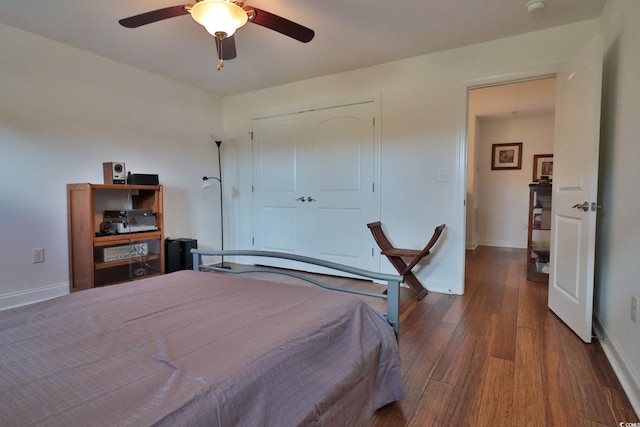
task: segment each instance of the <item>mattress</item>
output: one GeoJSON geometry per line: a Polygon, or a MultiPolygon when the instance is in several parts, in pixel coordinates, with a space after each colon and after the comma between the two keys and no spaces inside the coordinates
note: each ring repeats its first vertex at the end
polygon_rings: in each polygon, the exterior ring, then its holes
{"type": "Polygon", "coordinates": [[[393,330],[381,315],[356,297],[319,288],[253,280],[244,277],[192,271],[181,271],[171,274],[113,286],[83,291],[42,302],[0,312],[0,425],[94,426],[99,425],[236,426],[359,425],[379,407],[403,397],[398,350],[393,330]]]}

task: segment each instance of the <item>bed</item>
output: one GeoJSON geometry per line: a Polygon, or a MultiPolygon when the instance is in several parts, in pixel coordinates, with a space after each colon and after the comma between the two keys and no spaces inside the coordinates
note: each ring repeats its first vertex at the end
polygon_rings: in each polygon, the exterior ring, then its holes
{"type": "MultiPolygon", "coordinates": [[[[312,286],[300,286],[200,271],[182,271],[138,281],[73,293],[62,297],[0,312],[0,425],[43,425],[59,426],[135,425],[182,426],[209,425],[228,426],[361,425],[378,407],[403,398],[397,342],[397,299],[400,276],[372,273],[294,255],[293,259],[389,282],[388,313],[380,315],[360,298],[312,286]]],[[[195,251],[194,270],[213,268],[201,265],[202,255],[221,255],[221,251],[195,251]]],[[[224,255],[261,255],[251,251],[225,251],[224,255]]],[[[263,252],[262,256],[278,256],[263,252]]]]}

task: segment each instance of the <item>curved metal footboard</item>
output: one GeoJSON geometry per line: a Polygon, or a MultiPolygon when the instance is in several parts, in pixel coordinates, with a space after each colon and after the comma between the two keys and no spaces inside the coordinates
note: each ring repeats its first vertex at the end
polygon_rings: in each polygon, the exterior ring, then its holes
{"type": "Polygon", "coordinates": [[[193,270],[210,270],[236,274],[257,273],[270,273],[283,275],[296,278],[327,289],[383,299],[387,301],[387,310],[384,314],[398,337],[399,335],[399,293],[400,285],[403,281],[403,276],[374,272],[323,260],[289,253],[253,250],[212,250],[192,249],[193,263],[193,270]],[[206,265],[202,264],[202,256],[235,256],[266,257],[289,260],[318,266],[368,279],[383,281],[387,283],[387,293],[383,294],[359,290],[343,288],[328,285],[314,278],[305,276],[295,271],[271,269],[256,267],[244,268],[240,270],[234,270],[226,268],[206,265]]]}

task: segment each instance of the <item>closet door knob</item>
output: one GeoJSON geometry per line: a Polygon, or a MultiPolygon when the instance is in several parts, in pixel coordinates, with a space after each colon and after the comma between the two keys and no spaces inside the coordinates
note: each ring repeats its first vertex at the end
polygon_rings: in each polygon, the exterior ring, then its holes
{"type": "Polygon", "coordinates": [[[310,196],[309,196],[305,199],[309,202],[317,201],[317,199],[315,199],[310,196]]]}

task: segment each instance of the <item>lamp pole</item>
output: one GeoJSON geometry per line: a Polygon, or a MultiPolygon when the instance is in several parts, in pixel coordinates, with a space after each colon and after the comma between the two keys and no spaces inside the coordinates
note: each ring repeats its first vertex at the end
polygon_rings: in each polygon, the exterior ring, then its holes
{"type": "MultiPolygon", "coordinates": [[[[224,226],[223,203],[223,197],[221,161],[221,148],[222,140],[216,140],[215,143],[217,147],[218,157],[218,177],[211,177],[203,176],[203,182],[213,179],[219,182],[220,190],[220,221],[221,243],[221,250],[224,250],[224,226]]],[[[224,256],[221,256],[221,263],[220,267],[229,269],[232,268],[224,263],[224,256]]]]}

